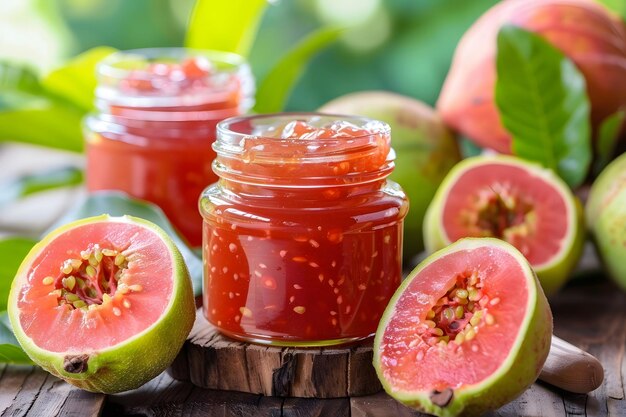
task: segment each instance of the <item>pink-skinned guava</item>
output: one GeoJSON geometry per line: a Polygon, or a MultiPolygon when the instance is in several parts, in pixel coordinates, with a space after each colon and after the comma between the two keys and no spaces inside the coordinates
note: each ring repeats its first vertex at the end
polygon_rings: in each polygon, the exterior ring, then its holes
{"type": "Polygon", "coordinates": [[[571,59],[584,75],[590,100],[593,126],[596,133],[602,121],[626,104],[626,83],[621,82],[626,76],[626,30],[620,18],[612,13],[599,2],[592,0],[506,0],[495,5],[473,24],[460,40],[436,106],[443,119],[450,127],[484,147],[490,148],[502,153],[511,153],[511,137],[502,124],[494,99],[496,76],[496,40],[499,29],[506,24],[514,25],[535,33],[541,36],[571,59]]]}

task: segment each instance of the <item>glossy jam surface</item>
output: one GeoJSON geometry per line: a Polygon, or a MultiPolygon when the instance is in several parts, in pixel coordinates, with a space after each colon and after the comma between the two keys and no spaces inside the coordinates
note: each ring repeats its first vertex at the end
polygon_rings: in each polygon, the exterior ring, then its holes
{"type": "Polygon", "coordinates": [[[86,122],[87,150],[87,183],[89,190],[121,190],[135,197],[150,201],[160,206],[173,224],[193,246],[200,246],[202,237],[202,220],[197,211],[197,202],[202,190],[217,179],[211,168],[211,162],[216,156],[211,147],[217,123],[225,118],[237,115],[242,111],[242,90],[236,73],[222,73],[206,58],[194,57],[177,62],[158,62],[126,71],[123,78],[119,79],[114,88],[102,89],[104,97],[99,100],[99,113],[86,122]]]}
{"type": "Polygon", "coordinates": [[[204,311],[208,320],[223,332],[240,339],[268,344],[313,346],[342,343],[369,337],[374,333],[383,311],[401,280],[402,221],[408,208],[404,194],[396,185],[385,180],[387,173],[380,174],[390,151],[388,133],[379,133],[343,122],[317,127],[298,121],[267,130],[248,143],[243,143],[241,158],[228,161],[228,172],[246,172],[248,181],[240,181],[240,176],[232,175],[206,190],[201,201],[201,210],[205,219],[203,252],[205,260],[204,311]],[[288,158],[277,158],[284,146],[289,146],[288,158]],[[321,152],[334,157],[306,159],[321,152]],[[254,182],[264,177],[263,186],[254,182]],[[353,143],[355,152],[349,152],[353,143]]]}

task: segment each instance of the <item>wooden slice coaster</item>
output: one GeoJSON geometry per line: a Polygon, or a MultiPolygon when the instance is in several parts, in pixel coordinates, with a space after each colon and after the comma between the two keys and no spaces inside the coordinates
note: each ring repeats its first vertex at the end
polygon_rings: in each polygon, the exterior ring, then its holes
{"type": "Polygon", "coordinates": [[[271,347],[239,342],[222,335],[210,324],[205,320],[201,310],[198,310],[195,324],[183,348],[168,371],[173,378],[187,381],[204,388],[237,391],[282,397],[332,398],[362,396],[373,394],[382,389],[372,364],[373,353],[371,341],[347,347],[317,348],[310,349],[271,347]]]}

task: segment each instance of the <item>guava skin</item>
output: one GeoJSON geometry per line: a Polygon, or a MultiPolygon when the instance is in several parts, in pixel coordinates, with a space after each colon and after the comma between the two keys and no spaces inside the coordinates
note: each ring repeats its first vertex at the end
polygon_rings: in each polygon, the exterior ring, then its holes
{"type": "Polygon", "coordinates": [[[484,147],[490,148],[502,153],[511,153],[511,136],[502,125],[494,97],[496,78],[497,33],[502,26],[510,24],[538,34],[570,58],[584,75],[591,104],[591,118],[595,133],[604,119],[615,112],[626,103],[626,84],[620,81],[626,77],[626,30],[620,18],[596,1],[590,0],[506,0],[495,5],[476,21],[464,35],[457,46],[451,67],[443,86],[436,107],[443,119],[450,127],[484,147]]]}
{"type": "Polygon", "coordinates": [[[534,267],[545,294],[549,296],[556,293],[566,283],[581,257],[586,237],[582,205],[563,181],[550,170],[544,168],[537,164],[514,157],[503,155],[487,155],[468,158],[457,164],[448,174],[442,183],[428,208],[425,216],[423,229],[426,252],[431,253],[443,248],[452,243],[445,233],[442,223],[442,213],[450,187],[466,170],[476,166],[495,162],[509,164],[529,170],[546,180],[558,189],[562,197],[571,208],[571,212],[563,215],[569,216],[571,228],[560,252],[550,263],[534,267]]]}
{"type": "Polygon", "coordinates": [[[333,100],[321,107],[319,111],[338,114],[355,114],[383,121],[391,126],[391,144],[396,153],[395,168],[390,178],[401,185],[410,200],[410,209],[404,223],[404,238],[403,253],[405,261],[410,259],[423,250],[422,227],[426,210],[439,185],[447,173],[460,159],[459,149],[454,136],[434,110],[423,102],[408,97],[383,91],[364,91],[345,95],[333,100]]]}
{"type": "Polygon", "coordinates": [[[145,220],[128,216],[119,218],[103,215],[76,221],[54,230],[33,248],[23,261],[14,279],[9,297],[8,312],[15,335],[21,346],[33,361],[47,371],[71,384],[87,391],[111,394],[137,388],[163,372],[172,362],[182,346],[192,328],[195,318],[195,306],[190,277],[183,259],[177,248],[166,233],[157,226],[145,220]],[[99,351],[71,352],[60,353],[48,351],[37,347],[21,327],[17,302],[21,287],[19,278],[28,272],[34,259],[57,236],[75,227],[94,222],[111,222],[113,221],[131,222],[146,227],[158,235],[166,245],[169,253],[162,255],[171,257],[175,278],[170,302],[160,319],[140,333],[128,340],[99,351]],[[69,358],[80,358],[75,369],[68,365],[69,358]]]}
{"type": "Polygon", "coordinates": [[[468,416],[479,416],[487,411],[497,409],[518,397],[537,379],[550,350],[552,331],[552,314],[546,298],[534,272],[522,254],[510,244],[494,238],[465,238],[431,255],[412,271],[393,297],[379,324],[374,343],[374,365],[385,391],[392,397],[408,406],[423,412],[441,417],[468,416]],[[478,384],[471,386],[463,386],[454,390],[451,399],[448,404],[442,407],[433,403],[430,392],[421,391],[417,392],[400,391],[394,388],[393,381],[386,380],[381,365],[380,345],[385,330],[394,312],[395,306],[401,295],[414,277],[429,264],[452,252],[484,245],[504,248],[515,257],[522,267],[527,278],[529,292],[528,315],[523,324],[518,330],[515,343],[505,362],[490,377],[478,384]]]}
{"type": "Polygon", "coordinates": [[[626,246],[626,154],[622,154],[604,169],[592,186],[586,208],[587,220],[587,225],[593,236],[597,251],[609,275],[622,289],[626,291],[626,246]]]}

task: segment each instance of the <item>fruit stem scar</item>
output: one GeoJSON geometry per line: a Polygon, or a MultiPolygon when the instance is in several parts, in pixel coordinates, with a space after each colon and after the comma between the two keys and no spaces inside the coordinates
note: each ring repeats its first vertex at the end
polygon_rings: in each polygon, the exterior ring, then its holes
{"type": "Polygon", "coordinates": [[[89,355],[84,354],[80,355],[69,355],[64,357],[63,368],[66,372],[74,374],[82,373],[87,371],[88,367],[89,355]]]}
{"type": "Polygon", "coordinates": [[[453,397],[453,390],[448,387],[442,391],[434,390],[430,395],[430,399],[432,403],[440,407],[446,407],[451,401],[453,397]]]}

